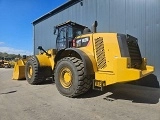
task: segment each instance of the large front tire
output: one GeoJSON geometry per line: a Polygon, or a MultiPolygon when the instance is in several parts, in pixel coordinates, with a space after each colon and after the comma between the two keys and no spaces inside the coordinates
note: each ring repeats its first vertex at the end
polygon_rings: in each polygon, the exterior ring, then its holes
{"type": "Polygon", "coordinates": [[[28,83],[34,85],[40,84],[46,80],[46,78],[52,75],[52,71],[50,67],[41,67],[39,64],[39,62],[36,56],[32,56],[26,63],[25,68],[25,76],[28,83]]]}
{"type": "Polygon", "coordinates": [[[69,97],[74,97],[84,93],[88,91],[91,86],[91,79],[88,79],[84,74],[84,66],[83,61],[77,58],[73,57],[66,57],[62,59],[57,63],[57,64],[55,68],[54,74],[54,78],[55,80],[56,86],[59,92],[63,95],[69,97]]]}

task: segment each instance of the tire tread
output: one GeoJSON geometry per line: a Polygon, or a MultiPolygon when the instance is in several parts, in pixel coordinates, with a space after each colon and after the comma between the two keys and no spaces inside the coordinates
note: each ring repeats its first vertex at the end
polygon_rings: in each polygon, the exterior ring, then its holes
{"type": "MultiPolygon", "coordinates": [[[[69,97],[75,97],[81,94],[83,94],[89,90],[91,86],[91,81],[92,83],[91,79],[90,79],[85,76],[84,65],[82,60],[75,57],[66,57],[62,59],[56,64],[58,64],[63,61],[68,61],[72,63],[75,67],[77,71],[78,75],[78,84],[74,93],[70,95],[65,95],[61,93],[63,95],[69,97]]],[[[54,71],[54,76],[56,76],[56,74],[54,71]]]]}

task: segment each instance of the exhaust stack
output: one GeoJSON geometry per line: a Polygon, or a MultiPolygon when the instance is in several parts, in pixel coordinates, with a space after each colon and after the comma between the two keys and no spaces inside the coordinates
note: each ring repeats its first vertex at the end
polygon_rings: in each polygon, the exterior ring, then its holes
{"type": "Polygon", "coordinates": [[[98,23],[99,22],[95,21],[92,26],[92,32],[95,33],[97,32],[97,29],[98,23]]]}

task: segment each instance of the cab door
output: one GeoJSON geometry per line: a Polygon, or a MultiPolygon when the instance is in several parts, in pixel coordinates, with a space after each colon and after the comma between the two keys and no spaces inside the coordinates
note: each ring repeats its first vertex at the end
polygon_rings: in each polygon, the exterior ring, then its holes
{"type": "Polygon", "coordinates": [[[59,28],[59,31],[56,42],[57,50],[65,49],[67,46],[66,42],[67,44],[67,28],[65,27],[61,27],[63,28],[59,28]]]}

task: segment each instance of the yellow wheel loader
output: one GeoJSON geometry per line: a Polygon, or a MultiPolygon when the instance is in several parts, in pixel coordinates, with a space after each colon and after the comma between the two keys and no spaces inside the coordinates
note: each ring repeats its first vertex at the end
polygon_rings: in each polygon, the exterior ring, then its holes
{"type": "Polygon", "coordinates": [[[4,65],[4,61],[2,60],[0,60],[0,68],[1,68],[5,67],[2,65],[4,65]]]}
{"type": "Polygon", "coordinates": [[[91,86],[95,89],[102,90],[105,86],[116,83],[123,82],[132,81],[137,80],[152,73],[154,70],[154,66],[148,66],[146,58],[142,58],[138,44],[137,40],[138,39],[130,35],[127,35],[115,33],[96,33],[97,22],[94,22],[92,31],[86,27],[70,21],[56,26],[54,31],[55,35],[57,32],[56,46],[57,48],[45,51],[40,45],[38,48],[40,50],[40,54],[30,57],[25,64],[21,64],[17,63],[15,67],[19,68],[13,71],[13,79],[23,78],[22,77],[27,79],[28,83],[35,85],[35,84],[39,84],[46,80],[46,78],[53,76],[57,88],[60,93],[65,96],[70,97],[74,97],[84,93],[88,91],[91,86]],[[19,76],[15,77],[14,76],[17,72],[19,76]],[[19,72],[23,71],[23,73],[19,72]]]}
{"type": "Polygon", "coordinates": [[[11,68],[11,66],[10,61],[6,60],[4,60],[4,65],[3,63],[4,67],[5,68],[11,68]]]}
{"type": "Polygon", "coordinates": [[[13,67],[14,62],[13,61],[11,58],[6,57],[2,57],[2,59],[0,61],[0,67],[5,68],[9,68],[13,67]]]}

